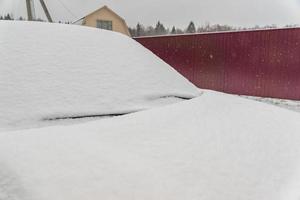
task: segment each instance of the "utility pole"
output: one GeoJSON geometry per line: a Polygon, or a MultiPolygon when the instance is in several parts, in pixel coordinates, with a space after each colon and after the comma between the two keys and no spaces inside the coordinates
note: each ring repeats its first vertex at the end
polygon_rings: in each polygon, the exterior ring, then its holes
{"type": "Polygon", "coordinates": [[[28,17],[28,20],[31,21],[35,20],[35,13],[34,4],[33,0],[26,0],[26,4],[28,17]]]}
{"type": "MultiPolygon", "coordinates": [[[[36,19],[35,12],[34,4],[34,0],[26,0],[26,5],[27,9],[28,19],[30,21],[32,21],[36,19]]],[[[41,5],[46,16],[49,22],[53,22],[53,21],[50,14],[48,9],[44,1],[45,0],[40,0],[41,5]]]]}
{"type": "Polygon", "coordinates": [[[48,9],[44,1],[45,0],[40,0],[40,2],[44,11],[46,16],[48,20],[48,21],[52,23],[53,21],[50,14],[48,9]]]}

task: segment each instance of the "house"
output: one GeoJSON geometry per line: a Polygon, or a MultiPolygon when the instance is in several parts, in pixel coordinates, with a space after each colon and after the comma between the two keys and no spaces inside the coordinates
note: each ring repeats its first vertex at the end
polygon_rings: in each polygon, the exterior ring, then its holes
{"type": "Polygon", "coordinates": [[[121,33],[130,36],[130,33],[127,25],[124,19],[117,14],[109,8],[106,6],[104,6],[99,9],[78,20],[73,23],[76,24],[92,27],[109,30],[121,33]]]}

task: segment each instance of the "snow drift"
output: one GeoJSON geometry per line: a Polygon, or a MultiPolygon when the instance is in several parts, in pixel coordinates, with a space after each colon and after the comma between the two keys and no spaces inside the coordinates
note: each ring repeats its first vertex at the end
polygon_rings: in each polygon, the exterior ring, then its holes
{"type": "Polygon", "coordinates": [[[169,66],[135,41],[121,34],[92,28],[68,25],[31,22],[16,22],[0,21],[0,127],[15,127],[21,124],[45,120],[90,116],[123,114],[173,102],[177,102],[182,98],[192,98],[198,95],[197,89],[190,83],[169,66]]]}
{"type": "Polygon", "coordinates": [[[205,92],[203,96],[190,100],[168,106],[140,112],[128,115],[77,125],[62,127],[50,127],[26,131],[0,133],[0,200],[12,199],[33,200],[80,200],[84,199],[93,200],[103,199],[124,200],[192,200],[298,200],[300,196],[300,134],[299,113],[294,112],[269,105],[224,94],[205,92]]]}

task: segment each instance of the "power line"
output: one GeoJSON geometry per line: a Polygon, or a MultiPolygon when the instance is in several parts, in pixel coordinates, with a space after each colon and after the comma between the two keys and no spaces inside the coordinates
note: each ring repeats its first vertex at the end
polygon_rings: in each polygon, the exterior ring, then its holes
{"type": "Polygon", "coordinates": [[[76,19],[78,17],[71,11],[72,10],[68,8],[61,0],[57,0],[69,13],[70,14],[76,19]]]}

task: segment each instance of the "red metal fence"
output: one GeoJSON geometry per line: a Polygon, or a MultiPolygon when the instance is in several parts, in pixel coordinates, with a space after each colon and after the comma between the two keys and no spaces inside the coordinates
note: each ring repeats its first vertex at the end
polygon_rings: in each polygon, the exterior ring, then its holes
{"type": "Polygon", "coordinates": [[[152,37],[134,38],[157,55],[200,88],[209,89],[235,94],[279,98],[300,100],[300,28],[290,28],[288,29],[260,30],[252,31],[214,33],[170,36],[152,37]]]}

